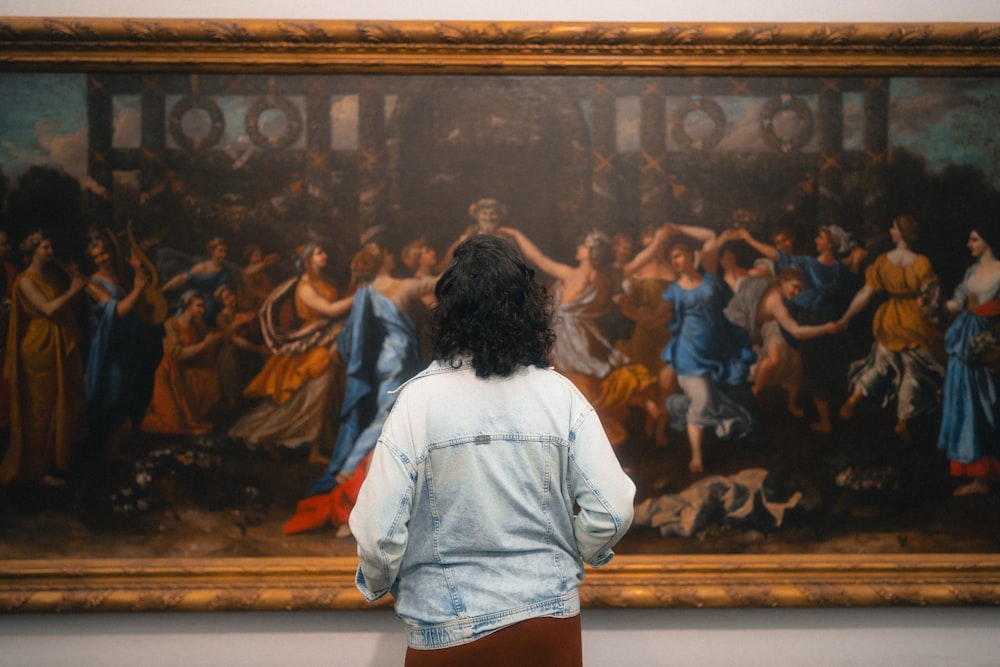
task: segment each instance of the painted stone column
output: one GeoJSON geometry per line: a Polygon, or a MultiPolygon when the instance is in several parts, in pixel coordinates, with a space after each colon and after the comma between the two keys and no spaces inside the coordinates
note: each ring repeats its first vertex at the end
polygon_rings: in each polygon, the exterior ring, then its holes
{"type": "Polygon", "coordinates": [[[616,97],[604,82],[596,82],[591,99],[591,184],[593,196],[592,223],[594,227],[607,230],[615,226],[618,207],[617,186],[615,159],[617,149],[616,118],[616,97]]]}
{"type": "Polygon", "coordinates": [[[385,185],[386,162],[384,97],[379,89],[372,83],[367,83],[362,86],[359,96],[359,128],[358,173],[359,189],[358,214],[359,232],[372,226],[384,223],[387,209],[387,191],[385,185]]]}
{"type": "Polygon", "coordinates": [[[639,215],[639,229],[662,224],[668,217],[666,158],[666,102],[665,97],[657,82],[649,82],[640,95],[640,118],[639,133],[641,157],[639,179],[640,194],[639,215]]]}
{"type": "Polygon", "coordinates": [[[864,202],[862,228],[862,240],[875,238],[884,233],[888,162],[889,164],[889,141],[888,136],[889,114],[889,80],[885,78],[867,79],[865,84],[864,135],[864,202]]]}

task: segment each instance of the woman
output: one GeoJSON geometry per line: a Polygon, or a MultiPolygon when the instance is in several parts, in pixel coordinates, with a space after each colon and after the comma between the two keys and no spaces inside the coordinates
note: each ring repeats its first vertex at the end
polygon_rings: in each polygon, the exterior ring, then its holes
{"type": "Polygon", "coordinates": [[[739,290],[726,306],[724,313],[729,320],[747,331],[759,361],[751,371],[753,382],[751,392],[758,397],[766,386],[780,386],[787,391],[786,408],[793,416],[802,417],[804,413],[797,402],[801,381],[801,359],[797,350],[790,346],[786,337],[804,340],[838,331],[835,321],[822,325],[800,325],[791,315],[786,305],[800,293],[806,282],[806,275],[792,265],[781,270],[774,280],[763,276],[748,275],[742,280],[739,290]]]}
{"type": "MultiPolygon", "coordinates": [[[[242,274],[239,268],[227,260],[228,256],[228,246],[221,237],[212,237],[205,246],[209,257],[197,261],[187,269],[177,273],[159,288],[163,293],[187,285],[201,295],[205,303],[204,322],[210,326],[214,326],[218,310],[213,297],[215,289],[224,284],[238,285],[242,274]]],[[[172,271],[167,270],[167,265],[190,260],[182,253],[163,248],[158,254],[158,264],[162,275],[172,275],[172,271]]]]}
{"type": "Polygon", "coordinates": [[[396,266],[394,253],[372,242],[356,254],[351,264],[352,280],[356,289],[354,305],[337,342],[347,370],[347,383],[336,446],[326,473],[312,484],[309,490],[310,495],[325,493],[336,485],[348,481],[374,446],[382,426],[395,400],[395,390],[420,370],[420,333],[415,324],[425,307],[422,298],[433,291],[438,277],[397,278],[392,275],[396,266]]]}
{"type": "Polygon", "coordinates": [[[668,306],[671,339],[663,351],[663,359],[675,376],[682,393],[667,397],[667,408],[671,426],[676,430],[686,430],[691,450],[689,471],[696,474],[703,472],[703,444],[706,430],[712,428],[717,437],[725,439],[749,437],[756,428],[756,405],[747,381],[751,364],[755,359],[746,331],[731,323],[724,315],[724,309],[732,295],[728,285],[714,274],[715,262],[707,262],[704,272],[697,264],[695,251],[702,243],[670,224],[657,231],[656,245],[666,243],[666,253],[678,278],[662,295],[668,306]]]}
{"type": "Polygon", "coordinates": [[[576,246],[575,265],[564,264],[547,256],[519,230],[509,227],[501,227],[498,231],[511,237],[529,262],[557,281],[554,288],[555,308],[554,328],[556,337],[551,354],[552,364],[558,371],[572,380],[589,400],[595,400],[600,393],[601,380],[608,376],[614,368],[623,364],[627,358],[614,347],[599,323],[612,309],[612,287],[607,268],[611,258],[609,240],[600,231],[589,234],[576,246]]]}
{"type": "Polygon", "coordinates": [[[27,269],[17,276],[13,289],[4,371],[11,385],[11,426],[9,446],[0,465],[0,482],[20,482],[39,483],[46,486],[62,486],[71,461],[73,445],[86,435],[84,404],[84,373],[77,325],[70,307],[73,300],[87,285],[87,278],[73,270],[68,290],[51,270],[54,254],[51,240],[44,232],[34,232],[22,244],[22,250],[29,262],[27,269]]]}
{"type": "Polygon", "coordinates": [[[155,370],[161,359],[163,332],[160,328],[143,323],[137,315],[149,277],[136,256],[128,254],[134,277],[130,288],[125,281],[110,240],[97,236],[87,247],[95,268],[87,288],[90,304],[91,339],[86,366],[86,405],[90,430],[91,454],[99,458],[102,452],[115,456],[119,453],[121,439],[129,428],[137,428],[142,421],[152,397],[155,370]]]}
{"type": "Polygon", "coordinates": [[[243,255],[246,264],[240,269],[239,282],[235,287],[237,298],[237,309],[241,312],[252,311],[256,312],[273,291],[274,287],[266,270],[278,262],[281,257],[276,253],[268,253],[266,256],[257,244],[250,244],[244,248],[243,255]]]}
{"type": "Polygon", "coordinates": [[[223,337],[218,349],[216,361],[220,384],[220,405],[225,416],[231,417],[240,412],[247,400],[243,393],[244,389],[260,370],[265,359],[271,355],[270,349],[252,339],[250,328],[256,320],[254,311],[238,310],[238,295],[230,285],[225,284],[215,290],[214,299],[219,308],[216,324],[223,337]]]}
{"type": "Polygon", "coordinates": [[[656,229],[647,229],[641,237],[643,249],[623,266],[623,294],[615,299],[624,314],[635,322],[635,327],[629,339],[618,344],[618,348],[634,362],[643,365],[654,377],[658,377],[662,366],[661,354],[669,339],[669,332],[666,325],[668,317],[666,306],[661,294],[678,278],[659,246],[654,253],[651,249],[656,229]]]}
{"type": "Polygon", "coordinates": [[[941,336],[930,319],[923,313],[922,301],[939,283],[928,257],[914,253],[911,247],[919,232],[916,221],[911,215],[901,215],[893,220],[889,232],[895,248],[879,256],[865,271],[865,284],[857,293],[839,322],[839,327],[844,330],[852,318],[866,307],[876,293],[886,292],[888,297],[876,310],[873,322],[874,344],[868,358],[851,365],[849,380],[850,395],[840,409],[841,421],[848,421],[859,402],[866,397],[880,401],[884,407],[896,401],[896,416],[895,433],[903,441],[910,441],[909,421],[938,407],[945,370],[938,359],[943,353],[941,336]]]}
{"type": "Polygon", "coordinates": [[[11,394],[10,385],[2,370],[6,356],[5,352],[9,325],[9,307],[11,302],[13,287],[19,272],[14,260],[12,245],[8,233],[0,229],[0,431],[10,428],[10,406],[11,394]]]}
{"type": "Polygon", "coordinates": [[[664,413],[656,400],[656,377],[643,365],[631,363],[628,357],[615,347],[604,325],[615,307],[612,297],[613,288],[608,268],[611,258],[610,242],[603,233],[596,231],[589,233],[576,248],[576,266],[564,264],[547,256],[519,230],[502,226],[499,231],[512,237],[526,258],[545,273],[556,279],[553,327],[556,336],[550,356],[554,368],[571,380],[598,411],[611,442],[617,446],[630,436],[623,421],[633,407],[646,411],[648,430],[664,413]]]}
{"type": "Polygon", "coordinates": [[[347,520],[363,482],[369,459],[383,425],[395,402],[397,389],[420,370],[419,332],[414,323],[414,312],[424,310],[423,298],[434,289],[438,277],[397,279],[391,275],[396,262],[393,253],[375,243],[368,243],[352,259],[351,267],[354,302],[337,340],[339,354],[343,360],[347,376],[336,444],[326,471],[309,486],[308,496],[297,503],[296,512],[284,525],[283,532],[288,535],[319,528],[329,523],[337,527],[337,537],[350,536],[347,520]]]}
{"type": "Polygon", "coordinates": [[[205,299],[193,289],[182,294],[177,314],[164,323],[163,356],[156,370],[152,400],[140,427],[144,432],[171,434],[198,435],[208,433],[214,426],[206,417],[220,398],[219,380],[215,366],[214,349],[223,334],[206,326],[202,320],[205,309],[205,299]]]}
{"type": "MultiPolygon", "coordinates": [[[[427,245],[426,237],[421,237],[403,246],[400,252],[400,257],[404,266],[408,269],[414,278],[426,278],[435,276],[440,273],[438,269],[439,263],[436,251],[427,245]]],[[[428,291],[421,299],[425,307],[411,313],[420,336],[421,360],[421,368],[432,359],[431,338],[427,333],[430,326],[431,312],[436,305],[433,291],[428,291]]]]}
{"type": "Polygon", "coordinates": [[[479,234],[459,246],[437,289],[435,363],[403,387],[381,436],[350,522],[359,549],[358,587],[369,601],[393,594],[396,612],[409,627],[407,666],[461,664],[489,665],[544,664],[556,667],[582,664],[578,589],[584,562],[598,567],[613,558],[611,549],[630,526],[635,488],[618,463],[595,412],[571,382],[547,367],[553,337],[547,295],[507,240],[479,234]]]}
{"type": "Polygon", "coordinates": [[[268,346],[274,353],[243,391],[246,397],[264,399],[252,411],[238,420],[229,430],[230,437],[244,440],[252,447],[263,445],[277,455],[276,447],[295,449],[307,444],[310,463],[325,465],[330,461],[327,455],[334,445],[333,421],[342,400],[343,367],[336,353],[336,337],[353,302],[353,294],[340,299],[338,291],[323,275],[329,258],[322,245],[311,241],[300,250],[297,261],[298,275],[281,284],[262,306],[261,325],[268,346]],[[286,305],[293,306],[296,320],[293,325],[282,322],[289,314],[282,315],[286,305]]]}
{"type": "MultiPolygon", "coordinates": [[[[840,260],[841,256],[858,257],[847,233],[837,225],[823,225],[815,237],[816,256],[792,255],[754,239],[746,229],[740,230],[740,236],[756,250],[775,263],[777,271],[789,266],[794,266],[806,274],[807,280],[805,287],[791,302],[793,318],[801,325],[818,325],[841,318],[858,288],[858,279],[852,270],[840,260]]],[[[812,393],[818,419],[809,425],[812,431],[825,434],[832,433],[831,404],[840,404],[847,394],[846,381],[849,359],[847,334],[841,331],[799,342],[804,372],[812,393]]]]}
{"type": "Polygon", "coordinates": [[[998,329],[1000,325],[1000,260],[996,254],[1000,244],[1000,224],[994,221],[976,226],[970,233],[967,245],[976,262],[968,269],[945,308],[958,315],[946,331],[945,344],[948,357],[943,396],[943,417],[937,447],[944,451],[951,462],[951,475],[958,477],[971,477],[972,481],[956,488],[953,493],[958,496],[987,493],[991,485],[1000,479],[1000,370],[996,362],[998,329]],[[989,351],[979,349],[977,342],[993,338],[989,351]]]}

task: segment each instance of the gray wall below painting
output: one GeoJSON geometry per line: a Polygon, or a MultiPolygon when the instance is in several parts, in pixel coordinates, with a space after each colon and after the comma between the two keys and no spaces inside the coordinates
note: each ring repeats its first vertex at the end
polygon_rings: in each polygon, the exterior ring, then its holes
{"type": "MultiPolygon", "coordinates": [[[[771,667],[787,665],[913,667],[1000,666],[1000,611],[990,608],[882,608],[854,609],[586,610],[583,617],[585,653],[587,665],[754,666],[771,667]]],[[[397,620],[388,612],[236,613],[20,615],[0,616],[0,664],[8,667],[31,665],[87,667],[142,664],[147,666],[256,665],[345,665],[364,667],[401,664],[406,639],[397,620]]],[[[544,4],[528,0],[507,0],[497,3],[470,3],[465,0],[383,0],[379,2],[304,0],[290,5],[259,0],[218,0],[210,4],[191,0],[153,0],[140,6],[143,17],[324,18],[498,20],[739,21],[890,21],[1000,21],[1000,5],[994,0],[958,0],[947,4],[936,0],[841,0],[833,4],[778,1],[708,0],[698,3],[651,3],[646,0],[555,0],[544,4]]],[[[135,16],[139,6],[124,0],[0,0],[0,16],[135,16]]]]}
{"type": "MultiPolygon", "coordinates": [[[[984,667],[1000,665],[1000,633],[996,633],[998,613],[986,608],[865,608],[861,609],[585,610],[583,617],[585,664],[592,665],[734,667],[772,667],[786,665],[908,667],[984,667]]],[[[406,637],[391,612],[307,612],[0,616],[0,664],[10,667],[32,665],[86,667],[112,667],[139,664],[149,667],[244,665],[267,665],[379,667],[402,664],[406,637]]]]}

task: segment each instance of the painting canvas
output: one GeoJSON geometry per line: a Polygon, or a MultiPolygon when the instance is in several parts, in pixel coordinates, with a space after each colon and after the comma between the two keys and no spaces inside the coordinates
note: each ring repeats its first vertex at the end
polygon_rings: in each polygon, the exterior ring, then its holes
{"type": "MultiPolygon", "coordinates": [[[[807,580],[816,562],[828,578],[844,564],[870,591],[884,574],[857,575],[880,557],[908,558],[911,569],[954,555],[988,565],[1000,550],[996,493],[954,475],[938,439],[951,410],[942,399],[946,358],[942,336],[955,314],[942,311],[972,264],[970,231],[996,221],[1000,200],[1000,80],[988,73],[841,72],[784,76],[780,72],[550,73],[217,71],[212,68],[14,68],[0,70],[0,227],[6,236],[4,451],[0,492],[0,560],[7,562],[5,608],[103,608],[108,584],[95,583],[98,572],[137,569],[156,601],[121,594],[131,607],[333,607],[349,585],[354,544],[343,524],[394,388],[427,362],[434,279],[457,241],[473,233],[500,233],[518,243],[556,298],[557,329],[574,348],[553,361],[595,403],[619,458],[638,486],[636,523],[617,549],[621,557],[592,599],[611,604],[705,603],[719,569],[751,578],[755,563],[807,580]],[[745,336],[743,417],[718,416],[698,433],[680,423],[676,401],[692,391],[664,360],[664,348],[681,336],[682,305],[665,314],[664,294],[680,278],[668,237],[685,237],[702,274],[713,274],[724,301],[745,299],[743,320],[730,308],[728,321],[745,336]],[[795,294],[781,292],[790,258],[815,258],[831,243],[842,278],[837,312],[816,320],[806,342],[776,322],[762,334],[764,294],[796,317],[795,294]],[[172,600],[155,573],[181,563],[208,573],[221,591],[228,572],[266,572],[281,599],[172,600]],[[896,299],[919,301],[925,363],[911,385],[897,381],[904,367],[875,361],[884,312],[896,299]],[[904,295],[877,271],[903,235],[926,269],[904,295]],[[578,266],[582,254],[597,266],[598,283],[567,300],[547,266],[578,266]],[[394,313],[367,316],[351,297],[382,274],[394,313]],[[672,577],[693,587],[660,601],[622,591],[672,577]],[[390,373],[380,367],[377,349],[404,330],[403,362],[390,373]],[[77,599],[45,578],[68,567],[82,592],[77,599]],[[865,285],[876,288],[849,320],[833,326],[865,285]],[[310,280],[322,303],[306,301],[297,288],[310,280]],[[813,375],[817,350],[835,382],[813,375]],[[56,314],[38,312],[40,302],[60,303],[56,314]],[[47,279],[23,285],[42,266],[47,279]]],[[[751,598],[809,604],[770,581],[751,598]]],[[[951,590],[938,599],[919,582],[908,601],[957,601],[950,569],[951,590]]],[[[973,602],[990,601],[996,581],[978,574],[973,602]]],[[[728,335],[710,327],[701,334],[712,350],[725,346],[728,335]]],[[[841,602],[871,601],[840,583],[841,602]]],[[[975,398],[996,414],[996,395],[975,398]]],[[[816,277],[799,275],[799,290],[816,277]]]]}

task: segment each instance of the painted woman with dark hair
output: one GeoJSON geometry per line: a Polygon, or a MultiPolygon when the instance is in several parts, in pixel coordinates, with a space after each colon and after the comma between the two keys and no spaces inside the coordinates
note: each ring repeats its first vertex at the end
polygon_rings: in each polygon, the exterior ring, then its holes
{"type": "Polygon", "coordinates": [[[359,545],[358,588],[370,602],[391,593],[397,614],[408,627],[407,666],[466,664],[544,664],[556,667],[582,665],[579,589],[584,563],[600,567],[613,557],[612,547],[630,527],[635,487],[618,463],[594,409],[568,379],[548,367],[552,336],[548,295],[509,241],[479,234],[460,245],[437,287],[435,362],[401,388],[374,452],[349,523],[359,545]]]}
{"type": "Polygon", "coordinates": [[[944,305],[957,316],[946,332],[945,344],[948,357],[943,396],[943,417],[937,447],[944,451],[951,463],[952,476],[971,478],[971,482],[955,488],[954,494],[959,496],[987,493],[991,484],[1000,481],[1000,340],[1000,256],[1000,224],[995,220],[974,227],[969,236],[967,245],[975,261],[955,290],[953,297],[944,305]]]}
{"type": "Polygon", "coordinates": [[[336,441],[326,471],[307,488],[308,496],[297,504],[296,513],[284,524],[283,531],[287,535],[314,529],[329,523],[337,526],[339,538],[350,535],[346,521],[365,476],[367,465],[383,425],[394,405],[398,388],[421,369],[420,335],[411,313],[425,308],[422,298],[433,290],[438,276],[419,278],[397,278],[392,275],[395,264],[395,254],[378,244],[368,242],[351,260],[353,304],[337,339],[338,356],[343,360],[346,378],[336,441]]]}

